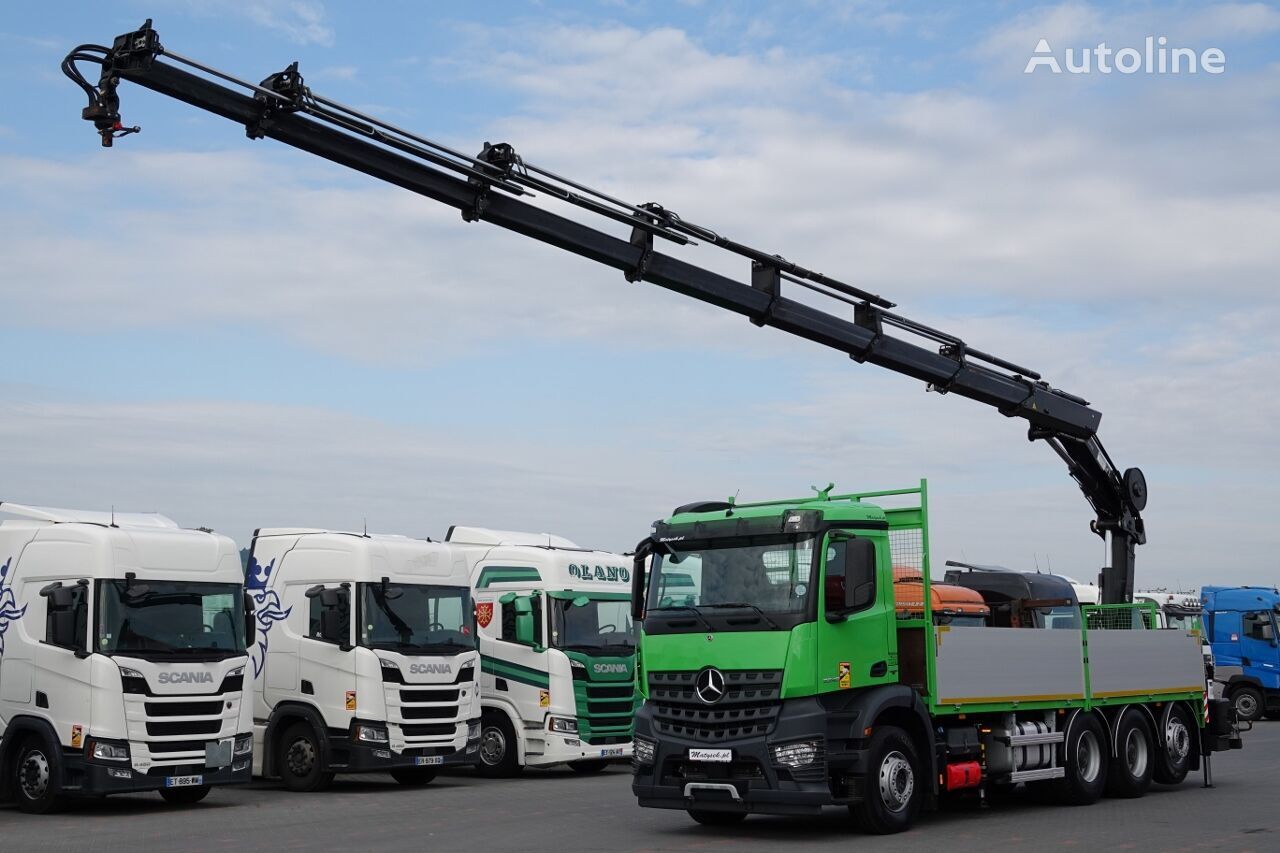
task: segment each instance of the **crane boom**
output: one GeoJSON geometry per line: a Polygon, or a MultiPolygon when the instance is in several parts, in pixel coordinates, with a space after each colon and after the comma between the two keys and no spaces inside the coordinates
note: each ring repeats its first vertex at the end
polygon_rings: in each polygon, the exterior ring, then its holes
{"type": "Polygon", "coordinates": [[[654,203],[632,205],[523,160],[510,144],[485,145],[472,157],[311,92],[294,64],[255,85],[164,49],[149,19],[141,29],[115,38],[112,47],[80,45],[63,60],[63,71],[89,96],[82,117],[93,122],[105,147],[139,128],[122,126],[117,88],[125,80],[243,125],[250,139],[267,137],[459,209],[466,221],[482,220],[622,271],[629,282],[645,281],[742,315],[758,326],[771,326],[844,353],[856,361],[874,364],[925,382],[930,390],[963,396],[1029,422],[1029,439],[1045,441],[1062,459],[1096,514],[1092,531],[1109,540],[1110,560],[1099,577],[1104,603],[1129,602],[1133,593],[1135,546],[1144,542],[1145,479],[1136,467],[1120,473],[1096,435],[1101,416],[1086,400],[1051,386],[1038,373],[972,347],[959,338],[892,312],[895,305],[882,297],[767,252],[736,242],[654,203]],[[655,250],[655,239],[679,245],[709,245],[745,258],[743,282],[655,250]],[[536,194],[552,198],[630,228],[628,237],[617,236],[523,200],[536,194]],[[783,295],[784,282],[842,304],[842,315],[783,295]],[[76,65],[87,60],[103,67],[97,85],[89,84],[76,65]]]}

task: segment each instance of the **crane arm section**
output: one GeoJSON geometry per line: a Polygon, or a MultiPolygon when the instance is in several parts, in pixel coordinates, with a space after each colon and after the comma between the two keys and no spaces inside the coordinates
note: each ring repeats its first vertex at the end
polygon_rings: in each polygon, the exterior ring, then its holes
{"type": "Polygon", "coordinates": [[[963,396],[1029,422],[1029,439],[1046,441],[1063,460],[1096,514],[1091,529],[1110,540],[1111,559],[1100,578],[1104,603],[1129,601],[1133,588],[1135,546],[1146,541],[1141,512],[1146,502],[1146,484],[1137,468],[1120,473],[1096,436],[1101,416],[1086,400],[1051,386],[1038,373],[967,345],[962,339],[893,313],[894,304],[882,297],[767,252],[736,242],[654,203],[633,205],[524,161],[509,144],[485,144],[477,156],[467,155],[311,92],[294,64],[255,85],[164,49],[149,20],[140,30],[117,37],[111,48],[83,44],[65,58],[62,69],[89,97],[82,117],[93,122],[107,148],[118,137],[139,130],[121,124],[117,87],[127,81],[243,125],[250,139],[270,138],[458,209],[466,221],[482,220],[621,271],[629,282],[644,281],[739,314],[760,326],[770,326],[925,383],[930,390],[963,396]],[[680,246],[710,246],[743,257],[743,281],[729,277],[657,250],[657,240],[680,246]],[[540,195],[629,228],[627,236],[615,235],[526,200],[540,195]],[[839,304],[834,311],[783,294],[783,283],[839,304]],[[96,86],[79,73],[81,61],[102,66],[96,86]]]}

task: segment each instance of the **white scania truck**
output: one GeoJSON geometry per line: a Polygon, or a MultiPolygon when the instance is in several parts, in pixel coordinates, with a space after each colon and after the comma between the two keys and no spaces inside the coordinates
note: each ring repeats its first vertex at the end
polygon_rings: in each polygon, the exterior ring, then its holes
{"type": "Polygon", "coordinates": [[[441,766],[475,764],[480,734],[479,657],[467,565],[461,555],[441,543],[398,536],[359,534],[310,529],[261,529],[255,532],[247,569],[247,584],[254,601],[258,635],[251,653],[254,696],[254,766],[256,775],[277,777],[292,791],[316,791],[328,786],[336,772],[388,772],[404,786],[430,783],[441,766]]]}
{"type": "Polygon", "coordinates": [[[70,797],[157,790],[170,803],[197,803],[215,785],[250,781],[252,707],[243,689],[248,661],[245,646],[253,640],[238,550],[229,538],[204,530],[186,530],[162,515],[75,511],[3,503],[0,512],[19,517],[0,523],[0,799],[11,795],[24,812],[45,813],[57,810],[70,797]]]}
{"type": "Polygon", "coordinates": [[[571,541],[555,536],[457,526],[450,528],[445,541],[466,558],[475,598],[482,664],[482,724],[479,770],[487,776],[512,776],[526,767],[565,764],[581,774],[602,771],[610,761],[630,758],[635,703],[634,678],[634,635],[629,607],[630,560],[617,554],[580,548],[571,541]]]}

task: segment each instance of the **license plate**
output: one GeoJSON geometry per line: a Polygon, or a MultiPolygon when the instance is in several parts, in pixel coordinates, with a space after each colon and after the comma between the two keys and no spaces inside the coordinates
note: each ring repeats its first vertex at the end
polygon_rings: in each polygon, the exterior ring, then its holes
{"type": "Polygon", "coordinates": [[[187,776],[180,776],[166,777],[163,785],[167,788],[172,788],[198,786],[203,785],[203,777],[200,775],[191,775],[187,776]]]}
{"type": "Polygon", "coordinates": [[[420,756],[415,758],[415,765],[420,766],[437,766],[443,764],[443,756],[420,756]]]}
{"type": "Polygon", "coordinates": [[[602,758],[621,757],[623,756],[624,752],[623,748],[605,748],[600,750],[600,755],[602,758]]]}
{"type": "Polygon", "coordinates": [[[714,762],[731,762],[733,757],[733,753],[731,749],[702,749],[692,748],[688,750],[688,757],[691,761],[714,762]]]}

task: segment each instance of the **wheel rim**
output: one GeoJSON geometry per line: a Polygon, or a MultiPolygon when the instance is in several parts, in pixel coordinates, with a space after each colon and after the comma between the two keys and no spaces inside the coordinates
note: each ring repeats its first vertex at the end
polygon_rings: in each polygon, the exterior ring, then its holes
{"type": "Polygon", "coordinates": [[[1083,781],[1091,783],[1099,777],[1101,769],[1101,752],[1096,734],[1091,731],[1084,731],[1077,742],[1076,761],[1077,773],[1083,781]]]}
{"type": "Polygon", "coordinates": [[[1244,718],[1251,718],[1256,714],[1258,705],[1253,694],[1248,692],[1242,692],[1235,697],[1235,704],[1237,715],[1244,718]]]}
{"type": "Polygon", "coordinates": [[[501,730],[496,727],[487,727],[482,732],[479,749],[481,759],[486,765],[495,766],[501,763],[505,755],[506,749],[506,739],[501,730]]]}
{"type": "Polygon", "coordinates": [[[24,796],[33,801],[41,799],[48,792],[51,776],[50,766],[46,756],[38,750],[31,750],[23,758],[19,773],[20,786],[24,796]]]}
{"type": "Polygon", "coordinates": [[[1190,733],[1184,721],[1178,717],[1171,717],[1166,726],[1166,751],[1170,762],[1180,766],[1190,752],[1190,733]]]}
{"type": "Polygon", "coordinates": [[[1135,727],[1129,729],[1125,741],[1125,757],[1127,769],[1132,777],[1137,778],[1143,777],[1147,770],[1149,759],[1149,752],[1147,739],[1141,730],[1135,727]]]}
{"type": "Polygon", "coordinates": [[[895,750],[887,754],[880,765],[878,777],[880,797],[884,805],[890,812],[897,813],[903,811],[910,802],[914,789],[914,773],[910,763],[903,753],[895,750]]]}
{"type": "Polygon", "coordinates": [[[316,763],[316,749],[309,739],[303,737],[296,740],[291,744],[286,757],[286,761],[291,774],[297,777],[305,777],[311,773],[316,763]]]}

